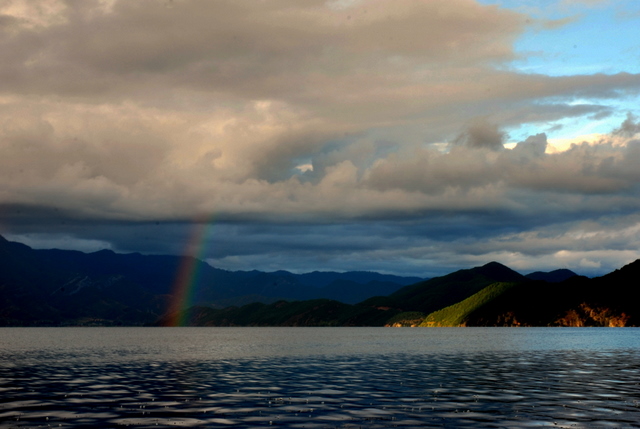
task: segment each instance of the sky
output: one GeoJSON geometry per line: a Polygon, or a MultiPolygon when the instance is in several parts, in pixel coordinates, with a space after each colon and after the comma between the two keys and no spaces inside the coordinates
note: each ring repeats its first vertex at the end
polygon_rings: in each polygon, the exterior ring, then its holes
{"type": "Polygon", "coordinates": [[[522,273],[567,268],[588,276],[602,275],[640,258],[640,4],[634,0],[215,0],[0,0],[0,235],[39,248],[196,255],[216,267],[231,270],[349,271],[358,269],[429,278],[496,260],[522,273]]]}

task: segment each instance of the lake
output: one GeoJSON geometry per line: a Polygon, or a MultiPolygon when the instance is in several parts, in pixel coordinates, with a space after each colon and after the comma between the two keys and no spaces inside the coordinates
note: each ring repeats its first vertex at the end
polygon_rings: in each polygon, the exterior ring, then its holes
{"type": "Polygon", "coordinates": [[[572,428],[640,428],[640,328],[189,328],[1,328],[0,333],[0,428],[52,427],[67,428],[163,427],[296,428],[386,428],[390,427],[505,428],[557,427],[572,428]]]}

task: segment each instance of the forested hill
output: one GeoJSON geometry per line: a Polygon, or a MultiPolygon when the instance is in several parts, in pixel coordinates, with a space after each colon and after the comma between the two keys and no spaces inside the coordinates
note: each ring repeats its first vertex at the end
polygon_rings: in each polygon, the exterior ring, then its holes
{"type": "MultiPolygon", "coordinates": [[[[11,242],[0,236],[0,325],[15,325],[24,326],[76,324],[135,325],[152,323],[164,315],[172,298],[180,266],[185,263],[185,258],[168,255],[119,254],[109,250],[87,253],[63,250],[35,250],[21,243],[11,242]]],[[[202,261],[186,258],[198,273],[193,283],[192,304],[214,308],[243,305],[256,302],[269,303],[286,300],[332,299],[346,304],[359,302],[372,296],[389,294],[404,286],[422,280],[416,277],[404,277],[368,272],[314,272],[300,275],[284,271],[271,272],[251,271],[229,271],[217,269],[202,261]]]]}
{"type": "MultiPolygon", "coordinates": [[[[388,296],[370,298],[355,305],[347,305],[328,300],[289,302],[284,301],[271,304],[255,304],[218,310],[200,307],[193,307],[184,315],[191,325],[210,326],[413,326],[429,327],[450,326],[640,326],[640,312],[634,302],[640,276],[640,260],[605,276],[592,279],[565,272],[560,274],[567,279],[559,281],[556,273],[536,273],[551,280],[532,280],[496,262],[410,285],[388,296]]],[[[161,326],[168,318],[158,321],[161,326]]]]}
{"type": "Polygon", "coordinates": [[[123,325],[167,325],[169,321],[184,320],[188,325],[209,326],[550,326],[640,326],[640,319],[635,301],[640,275],[640,260],[602,277],[590,279],[566,270],[561,270],[524,276],[496,262],[427,280],[366,272],[332,273],[317,272],[299,275],[283,271],[268,273],[256,271],[234,272],[217,269],[202,261],[190,260],[200,271],[195,287],[194,306],[179,315],[167,313],[172,297],[176,273],[184,258],[164,255],[118,254],[111,251],[88,253],[58,250],[36,250],[0,237],[0,324],[7,326],[123,325]]]}

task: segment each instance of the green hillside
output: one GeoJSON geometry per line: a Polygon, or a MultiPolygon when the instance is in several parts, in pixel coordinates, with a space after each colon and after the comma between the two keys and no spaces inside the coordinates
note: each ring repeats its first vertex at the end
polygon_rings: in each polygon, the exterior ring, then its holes
{"type": "Polygon", "coordinates": [[[420,326],[423,327],[446,327],[465,326],[469,316],[489,302],[503,294],[505,292],[519,283],[511,283],[497,282],[486,287],[479,292],[460,302],[429,314],[423,321],[420,326]]]}
{"type": "Polygon", "coordinates": [[[390,327],[418,327],[423,321],[425,317],[425,314],[421,312],[411,311],[409,312],[402,312],[393,317],[386,322],[385,326],[390,327]]]}
{"type": "Polygon", "coordinates": [[[444,276],[435,278],[405,287],[386,297],[376,297],[363,302],[373,304],[379,307],[384,306],[401,310],[406,312],[415,311],[428,314],[459,302],[469,297],[495,282],[517,282],[528,281],[525,277],[505,266],[496,262],[492,262],[483,266],[470,269],[461,270],[444,276]]]}
{"type": "Polygon", "coordinates": [[[640,326],[640,315],[637,304],[637,293],[640,277],[640,260],[610,274],[597,278],[573,277],[561,283],[533,282],[524,283],[517,287],[509,289],[477,310],[467,318],[466,326],[566,326],[575,327],[590,326],[594,327],[601,326],[615,327],[626,326],[640,326]]]}
{"type": "Polygon", "coordinates": [[[189,310],[188,324],[202,326],[429,326],[640,326],[640,318],[634,298],[640,276],[640,260],[603,277],[592,279],[576,276],[559,283],[532,281],[497,263],[460,271],[404,288],[388,297],[374,297],[356,305],[348,305],[329,300],[318,300],[289,302],[283,301],[272,304],[255,304],[218,310],[199,308],[189,310]],[[424,309],[434,309],[427,313],[424,309]]]}
{"type": "Polygon", "coordinates": [[[209,299],[195,300],[195,305],[179,316],[166,314],[176,270],[181,259],[175,256],[122,255],[107,251],[85,254],[81,252],[57,250],[34,250],[22,244],[10,242],[0,236],[0,326],[135,325],[167,325],[176,319],[192,326],[510,326],[640,326],[640,312],[637,305],[637,290],[640,284],[640,260],[599,278],[589,279],[564,270],[529,275],[541,280],[532,280],[496,262],[405,286],[388,296],[375,296],[354,305],[332,299],[309,299],[308,291],[320,290],[351,299],[389,290],[391,282],[411,279],[362,272],[340,273],[310,273],[303,276],[281,271],[271,273],[253,272],[226,272],[199,262],[206,275],[198,276],[212,286],[200,298],[215,289],[218,299],[235,295],[237,304],[224,308],[212,305],[209,299]],[[268,296],[268,303],[247,301],[268,296]],[[304,288],[303,281],[311,282],[304,288]]]}

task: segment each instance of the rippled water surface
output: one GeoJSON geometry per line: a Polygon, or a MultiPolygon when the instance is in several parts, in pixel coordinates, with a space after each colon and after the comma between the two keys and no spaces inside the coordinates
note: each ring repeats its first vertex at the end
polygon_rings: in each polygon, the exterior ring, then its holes
{"type": "Polygon", "coordinates": [[[385,328],[0,328],[0,428],[20,427],[109,428],[125,426],[148,427],[214,427],[245,428],[261,427],[320,428],[446,427],[451,428],[483,427],[492,428],[551,427],[597,428],[640,427],[640,329],[484,328],[391,329],[385,328]]]}

